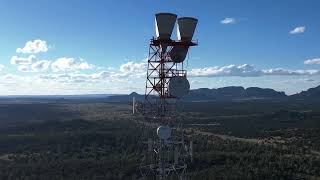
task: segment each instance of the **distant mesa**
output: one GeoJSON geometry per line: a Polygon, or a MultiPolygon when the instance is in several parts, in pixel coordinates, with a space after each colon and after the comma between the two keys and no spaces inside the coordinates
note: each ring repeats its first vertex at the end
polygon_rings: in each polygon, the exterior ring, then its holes
{"type": "Polygon", "coordinates": [[[230,87],[225,87],[214,89],[208,89],[206,88],[191,90],[189,94],[186,98],[186,100],[200,100],[198,101],[205,100],[225,100],[244,99],[266,99],[279,98],[283,98],[287,97],[284,92],[279,92],[272,89],[265,88],[251,87],[250,87],[246,89],[240,86],[228,86],[230,87]]]}
{"type": "Polygon", "coordinates": [[[137,99],[135,100],[142,101],[144,99],[144,95],[141,95],[135,92],[133,92],[128,95],[115,95],[107,97],[107,101],[118,102],[131,102],[134,96],[137,99]]]}
{"type": "Polygon", "coordinates": [[[250,87],[245,90],[245,96],[248,97],[275,97],[273,98],[278,97],[284,97],[286,96],[284,92],[279,92],[272,89],[266,88],[250,87]]]}
{"type": "Polygon", "coordinates": [[[305,91],[303,91],[299,93],[292,95],[292,98],[300,100],[299,99],[305,100],[303,99],[314,100],[320,100],[320,84],[319,86],[312,88],[309,89],[305,91]]]}
{"type": "MultiPolygon", "coordinates": [[[[303,91],[294,95],[288,96],[283,92],[276,91],[272,89],[268,88],[250,87],[246,88],[239,86],[227,86],[229,87],[215,88],[211,89],[207,88],[202,88],[190,90],[188,94],[182,99],[185,101],[217,101],[240,100],[255,100],[259,99],[266,100],[320,100],[320,86],[303,91]]],[[[107,101],[124,101],[131,102],[133,97],[140,101],[144,101],[144,95],[139,94],[135,92],[128,95],[116,95],[107,97],[107,101]]]]}

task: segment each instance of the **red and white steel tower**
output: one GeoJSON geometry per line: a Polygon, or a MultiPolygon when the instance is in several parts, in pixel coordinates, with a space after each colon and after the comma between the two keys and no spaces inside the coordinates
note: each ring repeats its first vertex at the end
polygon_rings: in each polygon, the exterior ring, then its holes
{"type": "Polygon", "coordinates": [[[149,119],[161,124],[157,129],[158,140],[153,141],[149,138],[146,144],[148,144],[148,149],[140,165],[140,171],[143,177],[153,176],[160,179],[165,179],[175,174],[182,180],[186,171],[186,165],[185,161],[188,155],[192,154],[185,144],[182,131],[180,138],[171,136],[171,131],[174,126],[178,127],[178,123],[176,113],[176,102],[188,93],[190,85],[187,79],[187,72],[184,68],[184,61],[191,46],[196,46],[197,42],[192,41],[193,36],[198,20],[194,18],[188,17],[177,18],[177,15],[169,13],[159,13],[155,15],[156,33],[156,37],[150,39],[148,64],[145,91],[145,101],[143,107],[145,116],[149,119]],[[171,35],[175,25],[177,23],[177,40],[172,40],[171,35]]]}
{"type": "Polygon", "coordinates": [[[177,18],[177,15],[169,13],[160,13],[156,15],[156,38],[150,39],[149,53],[147,74],[145,92],[145,110],[146,114],[164,120],[172,115],[172,111],[176,100],[181,98],[188,93],[190,86],[187,77],[187,72],[184,68],[184,61],[187,55],[190,46],[195,46],[198,44],[192,41],[192,37],[197,23],[197,19],[188,17],[177,18]],[[177,21],[177,40],[171,40],[171,34],[177,21]]]}

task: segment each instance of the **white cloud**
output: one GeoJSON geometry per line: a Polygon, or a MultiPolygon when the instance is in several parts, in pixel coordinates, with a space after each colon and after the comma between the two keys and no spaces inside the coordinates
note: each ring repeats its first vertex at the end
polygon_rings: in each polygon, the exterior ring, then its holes
{"type": "Polygon", "coordinates": [[[217,66],[213,67],[209,67],[193,69],[188,73],[190,76],[199,77],[205,77],[224,76],[259,76],[261,73],[261,71],[259,71],[255,70],[253,66],[246,64],[242,64],[244,65],[235,66],[237,65],[231,65],[219,67],[217,66]]]}
{"type": "Polygon", "coordinates": [[[126,63],[121,65],[120,67],[120,71],[123,72],[127,72],[125,73],[129,72],[131,73],[134,72],[139,72],[144,71],[146,70],[146,66],[147,64],[148,63],[144,62],[137,63],[130,61],[126,63]]]}
{"type": "MultiPolygon", "coordinates": [[[[8,74],[4,76],[0,76],[0,94],[75,94],[98,93],[128,93],[135,90],[142,92],[144,88],[146,65],[144,60],[139,62],[127,62],[123,64],[118,68],[107,68],[92,73],[79,71],[64,71],[36,74],[28,74],[20,75],[8,74]]],[[[266,86],[274,84],[273,88],[279,88],[279,79],[285,80],[290,79],[308,83],[309,86],[316,84],[320,75],[320,70],[292,70],[280,68],[266,69],[256,69],[253,65],[244,64],[242,65],[235,65],[208,67],[193,69],[188,72],[191,84],[195,89],[201,86],[208,87],[212,86],[211,82],[215,83],[227,76],[232,80],[229,84],[220,83],[221,86],[232,85],[257,86],[262,79],[262,85],[264,77],[256,82],[249,78],[238,78],[241,77],[254,77],[269,76],[266,86]],[[201,77],[222,77],[214,79],[201,79],[201,77]],[[247,84],[242,83],[247,81],[247,84]]],[[[22,65],[18,66],[18,70],[25,72],[35,72],[35,64],[39,64],[36,69],[39,71],[46,67],[50,67],[49,62],[43,60],[30,65],[22,65]]],[[[293,92],[304,89],[307,86],[300,86],[297,88],[290,85],[285,85],[284,90],[293,92]]],[[[81,61],[76,62],[78,65],[81,61]]]]}
{"type": "Polygon", "coordinates": [[[316,80],[310,79],[305,79],[305,81],[310,82],[314,82],[316,80]]]}
{"type": "Polygon", "coordinates": [[[3,70],[5,66],[1,64],[0,65],[0,71],[2,71],[3,70]]]}
{"type": "Polygon", "coordinates": [[[264,70],[260,70],[256,69],[252,66],[247,64],[242,64],[244,65],[235,66],[237,65],[231,65],[219,67],[217,66],[213,67],[209,67],[192,69],[188,74],[192,77],[213,77],[232,76],[249,77],[253,77],[269,75],[276,75],[280,76],[285,75],[291,76],[289,75],[320,75],[320,70],[290,70],[281,68],[277,68],[264,70]]]}
{"type": "Polygon", "coordinates": [[[91,76],[90,77],[94,79],[100,79],[107,78],[112,77],[110,76],[114,73],[107,71],[102,71],[100,72],[91,74],[91,76]]]}
{"type": "Polygon", "coordinates": [[[74,83],[85,82],[95,82],[99,83],[107,81],[110,82],[126,82],[128,79],[125,78],[139,78],[145,75],[146,67],[146,62],[143,61],[138,63],[135,63],[131,61],[121,65],[120,66],[118,70],[116,70],[112,68],[107,68],[107,70],[104,70],[89,74],[85,73],[73,73],[73,71],[53,71],[56,72],[62,72],[62,74],[55,74],[43,75],[42,78],[49,79],[53,79],[62,82],[70,82],[74,83]]]}
{"type": "Polygon", "coordinates": [[[46,41],[45,41],[39,39],[32,41],[28,41],[23,48],[17,48],[16,51],[18,53],[33,53],[46,52],[48,51],[48,47],[46,41]]]}
{"type": "Polygon", "coordinates": [[[236,22],[235,18],[226,18],[222,20],[219,22],[222,24],[232,24],[236,23],[236,22]]]}
{"type": "Polygon", "coordinates": [[[295,34],[304,33],[306,28],[304,27],[306,26],[300,26],[295,28],[288,33],[292,34],[295,34]]]}
{"type": "Polygon", "coordinates": [[[89,80],[85,80],[86,74],[72,74],[68,75],[62,74],[50,74],[51,77],[48,78],[49,74],[41,74],[19,75],[7,74],[5,75],[0,75],[0,95],[53,95],[60,94],[58,95],[67,94],[93,94],[116,93],[116,94],[123,93],[129,93],[136,89],[136,87],[142,87],[138,89],[142,92],[143,88],[143,82],[139,85],[133,86],[129,83],[117,82],[113,82],[102,80],[97,81],[89,80]],[[56,79],[52,78],[56,75],[56,79]]]}
{"type": "Polygon", "coordinates": [[[34,55],[29,55],[29,56],[25,58],[26,57],[13,56],[11,57],[10,62],[11,64],[18,65],[24,65],[31,64],[34,58],[35,60],[36,56],[34,55]]]}
{"type": "Polygon", "coordinates": [[[147,67],[147,63],[144,59],[142,62],[137,63],[130,61],[126,63],[121,65],[119,69],[119,71],[116,75],[121,77],[122,76],[138,76],[145,75],[145,74],[147,67]]]}
{"type": "Polygon", "coordinates": [[[197,80],[192,80],[190,83],[191,85],[196,84],[202,84],[204,82],[197,80]]]}
{"type": "Polygon", "coordinates": [[[31,72],[30,68],[28,67],[30,66],[24,65],[19,65],[17,69],[19,70],[17,71],[26,72],[31,72]]]}
{"type": "Polygon", "coordinates": [[[76,83],[87,82],[91,81],[91,77],[90,74],[73,73],[69,73],[67,74],[50,74],[40,75],[39,78],[41,79],[53,81],[61,83],[76,83]]]}
{"type": "Polygon", "coordinates": [[[276,69],[262,70],[264,76],[265,75],[320,75],[320,70],[291,70],[280,68],[274,68],[276,69]]]}
{"type": "Polygon", "coordinates": [[[50,64],[50,61],[44,60],[40,60],[42,61],[38,61],[32,64],[31,67],[34,72],[39,72],[47,70],[50,64]]]}
{"type": "Polygon", "coordinates": [[[26,72],[41,72],[47,70],[50,64],[50,61],[45,60],[42,60],[38,61],[30,65],[28,64],[20,64],[17,69],[19,70],[17,71],[26,72]]]}
{"type": "Polygon", "coordinates": [[[320,58],[314,58],[316,59],[311,59],[304,61],[304,64],[310,65],[315,64],[320,64],[320,58]]]}
{"type": "Polygon", "coordinates": [[[108,68],[105,70],[99,71],[92,73],[80,73],[78,70],[83,68],[84,69],[91,67],[93,65],[87,64],[83,60],[80,64],[80,62],[75,62],[75,60],[71,58],[61,58],[54,62],[50,64],[53,71],[53,74],[46,74],[40,75],[40,79],[51,80],[62,83],[80,83],[84,82],[91,83],[95,83],[118,82],[128,82],[128,78],[139,78],[145,75],[146,68],[147,62],[143,61],[136,63],[131,61],[124,64],[120,65],[119,69],[117,70],[113,68],[108,68]]]}
{"type": "MultiPolygon", "coordinates": [[[[0,77],[0,85],[3,84],[14,84],[21,80],[22,78],[23,77],[13,74],[6,74],[1,76],[0,77]]],[[[7,87],[6,85],[5,87],[7,87]]]]}
{"type": "Polygon", "coordinates": [[[78,62],[73,58],[72,58],[63,57],[58,59],[52,63],[51,62],[51,67],[54,72],[58,72],[73,71],[83,70],[90,69],[91,69],[95,66],[93,65],[88,63],[84,60],[82,59],[78,62]]]}

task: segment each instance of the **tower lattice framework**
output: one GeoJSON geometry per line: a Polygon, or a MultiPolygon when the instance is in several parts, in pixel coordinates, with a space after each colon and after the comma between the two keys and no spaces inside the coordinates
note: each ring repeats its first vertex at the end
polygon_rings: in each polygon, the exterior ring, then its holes
{"type": "Polygon", "coordinates": [[[142,110],[145,118],[148,122],[147,126],[151,129],[158,126],[157,133],[158,137],[154,140],[151,138],[153,134],[149,134],[149,138],[145,139],[144,144],[147,145],[143,154],[143,158],[140,164],[140,173],[146,179],[169,179],[174,178],[185,179],[187,165],[186,161],[192,154],[192,141],[189,148],[185,143],[181,120],[177,108],[177,101],[189,92],[190,85],[187,79],[187,72],[184,68],[184,61],[190,47],[198,45],[192,39],[198,20],[191,17],[182,17],[177,19],[177,15],[169,13],[158,13],[156,16],[156,33],[157,37],[150,40],[149,49],[149,54],[145,90],[145,96],[142,110]],[[177,24],[177,40],[172,40],[171,35],[175,24],[177,24]]]}
{"type": "Polygon", "coordinates": [[[154,38],[150,40],[149,50],[149,54],[147,70],[147,74],[145,90],[145,115],[155,118],[159,118],[164,123],[175,123],[171,121],[172,116],[175,116],[175,107],[177,99],[169,93],[169,83],[171,78],[178,76],[183,77],[187,77],[187,72],[184,68],[184,63],[176,63],[171,60],[170,56],[170,52],[174,46],[178,46],[187,49],[191,46],[195,46],[198,44],[194,42],[186,42],[171,40],[162,40],[154,38]]]}
{"type": "Polygon", "coordinates": [[[187,72],[184,68],[184,63],[176,63],[172,61],[169,54],[173,47],[178,46],[187,49],[191,46],[196,46],[197,42],[185,42],[173,40],[162,40],[154,38],[150,40],[149,51],[148,65],[145,92],[144,113],[146,118],[163,125],[175,126],[175,136],[168,141],[160,139],[154,141],[150,138],[143,143],[147,145],[147,150],[140,165],[140,171],[143,177],[147,178],[154,177],[160,179],[166,179],[170,177],[175,176],[183,180],[187,169],[186,161],[190,154],[189,150],[186,146],[179,118],[176,112],[176,106],[177,98],[173,96],[169,93],[169,83],[171,78],[178,76],[187,78],[187,72]],[[177,131],[180,127],[180,132],[177,131]]]}

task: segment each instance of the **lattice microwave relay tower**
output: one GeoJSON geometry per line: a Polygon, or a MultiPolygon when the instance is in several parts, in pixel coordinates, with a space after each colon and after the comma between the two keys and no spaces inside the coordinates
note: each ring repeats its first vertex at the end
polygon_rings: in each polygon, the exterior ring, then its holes
{"type": "Polygon", "coordinates": [[[173,137],[172,127],[177,124],[176,110],[177,106],[176,102],[189,92],[190,86],[187,76],[187,72],[184,68],[184,61],[191,46],[196,46],[198,42],[192,41],[192,39],[198,20],[191,17],[185,17],[177,18],[177,15],[170,13],[159,13],[155,15],[156,37],[150,39],[148,64],[145,91],[145,101],[143,105],[143,110],[145,117],[151,119],[156,123],[160,124],[157,130],[158,139],[154,141],[149,137],[147,143],[147,152],[145,153],[140,165],[140,172],[143,177],[148,178],[166,179],[175,176],[184,179],[187,167],[186,160],[192,153],[192,141],[190,148],[185,145],[182,130],[181,136],[176,134],[177,137],[173,137]],[[177,40],[172,40],[171,35],[175,25],[177,23],[177,40]]]}

